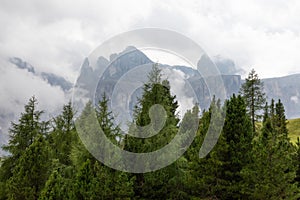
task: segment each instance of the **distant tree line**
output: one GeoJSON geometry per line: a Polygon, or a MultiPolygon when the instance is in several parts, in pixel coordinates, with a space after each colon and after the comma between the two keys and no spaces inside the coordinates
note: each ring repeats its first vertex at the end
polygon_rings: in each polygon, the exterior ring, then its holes
{"type": "MultiPolygon", "coordinates": [[[[196,104],[193,109],[187,111],[181,121],[178,116],[176,96],[171,94],[169,81],[161,79],[161,70],[155,65],[143,87],[143,94],[134,110],[134,123],[140,126],[144,126],[150,123],[149,110],[152,105],[159,104],[164,107],[167,117],[165,125],[158,134],[149,138],[136,138],[126,134],[122,134],[121,129],[116,125],[112,114],[108,107],[109,99],[104,95],[96,107],[90,102],[86,106],[80,117],[84,117],[85,110],[94,109],[100,126],[107,137],[116,145],[125,150],[140,153],[150,152],[159,149],[169,143],[177,133],[181,125],[188,131],[188,123],[196,117],[200,120],[195,139],[184,155],[172,164],[162,169],[147,173],[126,173],[109,168],[97,160],[88,152],[77,134],[74,122],[74,112],[71,103],[64,106],[60,115],[48,121],[42,121],[43,111],[37,110],[37,98],[31,97],[17,123],[11,123],[9,143],[2,148],[10,154],[1,159],[0,176],[0,199],[33,200],[39,199],[43,200],[82,199],[265,199],[300,199],[300,142],[293,144],[289,139],[284,107],[281,101],[266,103],[263,91],[263,85],[253,69],[249,75],[242,87],[239,95],[233,95],[222,104],[214,97],[208,110],[202,112],[200,118],[199,109],[196,104]],[[205,158],[199,159],[199,151],[201,147],[209,126],[214,128],[215,124],[211,124],[212,112],[216,113],[215,120],[225,117],[224,127],[217,143],[209,154],[205,158]]],[[[131,126],[128,131],[135,131],[137,135],[139,130],[131,126]]]]}

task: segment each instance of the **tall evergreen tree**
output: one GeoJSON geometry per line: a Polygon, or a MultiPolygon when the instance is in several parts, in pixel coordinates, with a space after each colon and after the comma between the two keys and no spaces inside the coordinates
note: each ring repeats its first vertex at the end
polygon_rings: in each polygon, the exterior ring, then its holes
{"type": "Polygon", "coordinates": [[[222,168],[227,163],[226,159],[228,150],[228,146],[222,133],[219,138],[217,143],[212,150],[205,158],[199,159],[199,151],[203,143],[205,137],[207,133],[209,127],[214,130],[223,115],[223,109],[221,108],[220,101],[216,101],[214,97],[208,111],[204,111],[200,119],[199,124],[199,128],[196,136],[192,144],[186,153],[186,157],[188,161],[188,169],[186,173],[186,184],[188,187],[188,192],[190,196],[196,199],[215,199],[219,198],[223,194],[225,182],[223,177],[224,175],[222,168]],[[212,120],[212,112],[216,115],[214,120],[212,120]]]}
{"type": "MultiPolygon", "coordinates": [[[[133,197],[133,180],[130,178],[128,173],[119,172],[104,165],[91,155],[84,146],[79,138],[72,149],[72,160],[77,170],[76,177],[75,195],[77,199],[118,199],[116,198],[125,199],[133,197]]],[[[108,100],[104,94],[102,99],[95,108],[94,108],[90,102],[87,104],[80,117],[82,118],[85,126],[89,125],[89,114],[92,109],[95,109],[95,113],[98,121],[98,124],[108,138],[116,145],[120,145],[122,137],[120,128],[114,124],[114,119],[111,112],[108,109],[108,100]]],[[[91,134],[89,139],[96,148],[100,145],[105,145],[105,142],[97,140],[97,135],[91,134]],[[98,144],[94,144],[93,142],[99,142],[98,144]]],[[[105,148],[106,153],[102,151],[103,155],[111,154],[110,149],[105,148]]],[[[91,131],[96,127],[92,126],[88,127],[91,131]]]]}
{"type": "Polygon", "coordinates": [[[253,132],[257,131],[256,130],[255,122],[261,118],[261,113],[260,113],[264,106],[266,99],[265,94],[263,90],[263,81],[262,83],[254,69],[252,69],[245,81],[242,85],[240,90],[240,94],[244,97],[247,107],[247,111],[250,117],[251,117],[252,127],[253,132]]]}
{"type": "Polygon", "coordinates": [[[16,165],[13,170],[13,175],[9,178],[8,183],[8,189],[7,191],[8,199],[38,199],[40,192],[44,186],[45,183],[48,177],[48,172],[50,167],[49,158],[49,153],[50,149],[48,144],[43,135],[38,134],[34,139],[32,144],[26,149],[17,161],[16,165]]]}
{"type": "MultiPolygon", "coordinates": [[[[156,104],[162,105],[166,113],[166,120],[164,126],[159,132],[159,133],[149,138],[135,138],[126,134],[124,144],[125,144],[124,148],[128,151],[140,153],[144,153],[157,150],[168,144],[178,131],[177,123],[178,125],[179,120],[176,114],[176,110],[178,106],[175,96],[171,95],[169,82],[166,80],[162,80],[161,69],[159,69],[157,65],[154,65],[148,77],[148,82],[144,84],[142,97],[139,100],[139,102],[135,109],[134,116],[134,123],[139,126],[144,127],[150,124],[151,120],[149,114],[150,108],[156,104]]],[[[180,175],[178,164],[176,162],[171,165],[163,169],[151,173],[141,174],[134,174],[136,182],[135,185],[135,195],[139,198],[172,198],[168,194],[181,196],[182,190],[177,187],[169,187],[172,179],[175,180],[177,175],[180,175]],[[152,188],[156,188],[156,192],[150,189],[152,188]]],[[[150,130],[145,130],[138,128],[132,128],[132,125],[129,131],[131,131],[140,134],[150,130]]],[[[154,127],[158,123],[163,120],[154,116],[152,123],[154,127]]],[[[156,113],[154,115],[163,116],[156,113]]],[[[149,163],[150,165],[154,163],[149,163]]]]}
{"type": "MultiPolygon", "coordinates": [[[[299,190],[294,180],[296,176],[295,160],[295,148],[289,140],[286,130],[286,122],[282,120],[285,119],[283,107],[279,100],[277,104],[274,114],[271,106],[270,116],[265,119],[261,133],[255,141],[254,141],[252,153],[253,157],[253,162],[251,163],[243,170],[242,175],[245,181],[243,192],[248,195],[250,199],[295,199],[299,198],[299,190]]],[[[274,103],[270,104],[274,106],[274,103]]]]}
{"type": "Polygon", "coordinates": [[[66,170],[62,168],[58,168],[53,170],[40,194],[39,199],[42,200],[60,200],[71,199],[75,199],[74,189],[74,179],[66,177],[65,172],[67,171],[66,170]]]}
{"type": "Polygon", "coordinates": [[[251,153],[252,145],[253,133],[251,129],[251,123],[246,111],[246,105],[244,100],[241,96],[237,96],[233,95],[225,104],[226,111],[226,115],[223,130],[223,134],[226,142],[228,146],[227,160],[227,164],[223,165],[224,174],[224,178],[227,182],[227,186],[226,191],[222,194],[222,198],[229,199],[238,199],[242,198],[241,190],[241,186],[242,178],[240,174],[241,170],[252,161],[250,151],[251,153]]]}
{"type": "Polygon", "coordinates": [[[67,103],[69,104],[63,106],[63,110],[61,114],[54,118],[52,128],[53,129],[49,135],[48,136],[49,141],[52,148],[53,156],[56,160],[57,158],[61,164],[66,165],[71,165],[71,161],[70,156],[72,148],[72,144],[76,142],[77,137],[76,136],[76,131],[75,126],[73,122],[74,113],[71,104],[71,102],[67,103]]]}
{"type": "Polygon", "coordinates": [[[296,147],[297,150],[295,162],[296,170],[296,174],[295,181],[298,186],[299,189],[300,187],[300,140],[298,136],[297,140],[296,147]]]}
{"type": "Polygon", "coordinates": [[[41,134],[44,135],[48,132],[48,126],[49,122],[41,121],[41,116],[44,112],[37,110],[37,100],[34,96],[28,100],[30,101],[25,106],[25,111],[21,115],[17,123],[12,122],[11,127],[9,130],[10,138],[8,144],[1,148],[9,153],[9,155],[3,159],[0,170],[0,182],[2,182],[2,186],[7,189],[7,182],[12,176],[17,164],[18,164],[19,160],[27,148],[34,142],[36,137],[41,134]]]}

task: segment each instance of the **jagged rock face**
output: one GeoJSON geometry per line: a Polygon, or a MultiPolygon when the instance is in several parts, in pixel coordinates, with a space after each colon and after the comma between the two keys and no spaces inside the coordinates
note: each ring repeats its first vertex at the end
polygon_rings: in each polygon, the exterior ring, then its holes
{"type": "Polygon", "coordinates": [[[299,118],[300,116],[300,74],[294,74],[296,75],[284,76],[286,77],[273,78],[263,79],[265,91],[267,95],[269,102],[272,98],[275,100],[281,99],[281,100],[285,107],[287,117],[290,118],[299,118]]]}
{"type": "MultiPolygon", "coordinates": [[[[149,64],[153,63],[145,54],[133,47],[128,47],[126,50],[117,55],[110,56],[110,62],[107,67],[103,74],[99,77],[99,81],[97,85],[96,92],[96,100],[100,100],[103,93],[105,93],[109,96],[111,95],[115,86],[115,85],[120,78],[129,71],[138,66],[149,64]]],[[[96,66],[99,67],[103,67],[101,66],[96,66]]]]}
{"type": "MultiPolygon", "coordinates": [[[[96,66],[89,66],[88,60],[85,61],[82,68],[83,71],[80,76],[77,83],[83,83],[86,85],[83,87],[91,91],[96,91],[96,101],[100,100],[102,93],[111,94],[119,78],[130,70],[138,66],[149,63],[154,63],[145,54],[133,47],[129,47],[124,51],[118,54],[114,54],[110,56],[110,61],[100,56],[96,66]],[[89,83],[98,81],[97,87],[90,90],[89,83]],[[99,76],[99,68],[105,68],[108,67],[100,78],[99,76]]],[[[300,117],[300,105],[299,107],[300,99],[300,75],[294,75],[280,78],[261,79],[265,84],[265,90],[269,102],[272,98],[276,100],[281,99],[285,106],[287,118],[293,118],[300,117]]],[[[186,74],[186,78],[193,88],[196,93],[201,109],[207,109],[209,105],[210,100],[214,94],[210,94],[206,84],[202,77],[199,74],[197,70],[184,66],[173,66],[163,65],[164,68],[175,70],[179,70],[186,74]]],[[[240,70],[236,70],[232,61],[228,59],[217,58],[215,63],[219,69],[222,75],[222,78],[226,92],[226,97],[229,98],[234,93],[238,93],[241,85],[243,82],[240,75],[235,74],[240,70]]],[[[210,65],[211,63],[204,56],[198,61],[206,65],[210,65]]],[[[137,90],[133,95],[136,96],[140,95],[141,90],[137,90]]],[[[213,83],[213,76],[210,78],[213,83]]],[[[90,94],[92,98],[94,94],[90,94]]],[[[133,101],[136,97],[132,97],[133,101]]],[[[131,102],[132,106],[135,103],[131,102]]]]}

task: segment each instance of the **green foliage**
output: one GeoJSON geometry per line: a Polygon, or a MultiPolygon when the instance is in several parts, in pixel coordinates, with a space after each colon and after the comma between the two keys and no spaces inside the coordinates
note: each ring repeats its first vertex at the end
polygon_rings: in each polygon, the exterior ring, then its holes
{"type": "Polygon", "coordinates": [[[300,141],[299,137],[297,138],[296,149],[297,149],[295,161],[296,170],[296,174],[295,181],[299,189],[300,185],[300,141]]]}
{"type": "Polygon", "coordinates": [[[70,155],[72,147],[72,144],[76,142],[77,137],[74,123],[73,122],[73,118],[74,114],[70,101],[68,104],[63,107],[63,109],[62,113],[53,120],[52,131],[48,136],[48,139],[52,148],[53,156],[53,157],[58,159],[61,164],[66,165],[70,165],[71,163],[70,155]]]}
{"type": "MultiPolygon", "coordinates": [[[[73,121],[74,113],[70,103],[64,106],[61,114],[50,121],[41,121],[42,112],[36,109],[37,101],[34,97],[30,99],[17,123],[13,123],[10,130],[11,136],[8,145],[2,147],[10,154],[0,160],[0,200],[13,199],[51,199],[55,200],[66,199],[295,199],[300,198],[300,143],[299,138],[296,145],[292,144],[288,136],[297,133],[299,121],[293,120],[287,123],[282,102],[272,100],[270,105],[264,103],[264,113],[261,128],[257,126],[254,135],[253,123],[259,119],[261,106],[265,95],[261,92],[262,86],[254,70],[249,75],[241,91],[244,97],[234,95],[221,106],[220,100],[213,99],[209,109],[199,119],[199,109],[196,105],[192,110],[188,110],[180,122],[176,112],[178,105],[175,96],[171,95],[169,81],[162,80],[161,71],[155,64],[148,78],[148,82],[144,84],[143,96],[139,100],[134,112],[134,120],[129,129],[130,133],[137,135],[146,134],[154,135],[147,138],[138,138],[122,133],[119,127],[114,124],[114,118],[108,108],[109,99],[104,94],[102,99],[95,107],[90,101],[86,106],[76,122],[76,129],[73,121]],[[113,144],[132,152],[144,153],[157,150],[169,143],[176,134],[181,134],[182,139],[171,152],[175,153],[181,151],[188,139],[188,133],[196,132],[196,136],[192,144],[182,157],[172,164],[162,169],[152,172],[141,174],[133,174],[117,171],[106,166],[99,162],[84,146],[89,145],[96,149],[106,144],[97,137],[99,126],[113,144]],[[213,137],[219,137],[218,142],[205,158],[199,159],[199,152],[209,128],[213,137]],[[217,135],[216,129],[222,122],[224,117],[226,118],[221,136],[217,135]],[[81,127],[87,128],[81,139],[77,133],[81,127]],[[160,109],[152,111],[157,104],[161,105],[160,109]],[[251,103],[252,98],[261,101],[251,103]],[[94,119],[98,123],[92,123],[94,119]]],[[[114,161],[113,152],[106,147],[101,155],[108,156],[114,161]]],[[[149,167],[154,163],[149,162],[149,167]]]]}
{"type": "Polygon", "coordinates": [[[263,82],[259,79],[258,75],[253,68],[246,79],[245,78],[245,83],[243,83],[240,90],[240,94],[244,97],[247,107],[247,111],[250,117],[251,117],[252,127],[253,132],[256,132],[255,122],[257,122],[262,116],[260,112],[263,108],[266,101],[265,93],[263,91],[263,82]]]}
{"type": "Polygon", "coordinates": [[[68,169],[66,168],[58,168],[53,170],[46,183],[45,182],[45,186],[41,192],[41,194],[39,197],[40,200],[56,200],[73,199],[75,198],[73,182],[72,177],[68,177],[67,173],[68,169]]]}
{"type": "Polygon", "coordinates": [[[297,138],[300,137],[300,118],[298,119],[291,119],[287,120],[287,127],[289,134],[289,136],[292,142],[295,143],[297,142],[297,138]]]}
{"type": "Polygon", "coordinates": [[[297,167],[295,164],[295,148],[289,140],[287,133],[286,124],[283,107],[279,99],[275,109],[271,106],[270,113],[264,115],[266,116],[261,133],[254,142],[252,152],[253,158],[253,162],[248,165],[242,172],[245,182],[244,193],[249,195],[250,199],[295,199],[299,198],[299,189],[294,181],[296,174],[297,167]],[[275,110],[275,112],[271,111],[275,110]]]}
{"type": "Polygon", "coordinates": [[[9,178],[8,183],[8,187],[7,191],[8,199],[37,199],[48,177],[48,173],[50,165],[49,160],[48,162],[49,156],[49,146],[43,135],[37,135],[33,142],[24,152],[17,161],[16,165],[13,170],[13,175],[9,178]]]}
{"type": "Polygon", "coordinates": [[[217,126],[217,122],[222,118],[223,112],[222,108],[220,106],[220,102],[213,100],[208,111],[204,111],[200,120],[199,127],[196,137],[189,149],[186,153],[186,157],[188,160],[188,166],[186,174],[186,183],[188,186],[188,192],[192,197],[204,199],[205,198],[214,199],[221,195],[224,188],[223,172],[222,167],[226,162],[225,158],[228,150],[228,146],[225,141],[223,134],[221,134],[217,143],[214,147],[212,151],[205,157],[203,159],[199,159],[199,151],[202,145],[205,136],[206,136],[209,126],[213,129],[217,126]],[[212,112],[217,113],[215,119],[211,122],[212,112]]]}

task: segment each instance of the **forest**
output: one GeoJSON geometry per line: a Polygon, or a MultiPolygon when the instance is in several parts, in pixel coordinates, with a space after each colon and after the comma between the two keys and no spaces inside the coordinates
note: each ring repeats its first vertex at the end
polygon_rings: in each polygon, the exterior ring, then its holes
{"type": "MultiPolygon", "coordinates": [[[[150,123],[149,110],[153,105],[158,104],[162,105],[166,112],[167,118],[164,126],[157,135],[147,138],[137,138],[123,133],[114,120],[112,113],[108,108],[109,100],[104,93],[102,100],[95,105],[91,102],[87,103],[79,119],[84,117],[85,110],[94,109],[100,126],[103,131],[113,144],[124,150],[139,153],[151,152],[161,148],[170,142],[175,136],[180,128],[189,131],[189,122],[197,118],[199,123],[194,140],[185,153],[173,163],[164,168],[152,172],[142,173],[131,173],[115,170],[98,161],[86,148],[77,133],[74,116],[76,112],[71,102],[63,106],[60,114],[49,120],[43,120],[44,111],[38,110],[38,100],[33,96],[25,106],[17,122],[12,122],[9,132],[10,136],[9,142],[1,148],[9,154],[1,158],[0,165],[0,200],[36,200],[89,199],[93,200],[100,199],[264,199],[300,199],[300,141],[292,142],[289,137],[284,107],[280,100],[266,102],[266,95],[263,91],[263,84],[254,70],[249,73],[238,94],[234,94],[224,102],[212,97],[211,106],[206,110],[202,110],[196,105],[180,119],[177,112],[178,104],[176,97],[171,92],[168,80],[162,80],[161,71],[158,67],[154,66],[143,88],[143,93],[134,109],[133,122],[140,126],[145,126],[150,123]],[[214,117],[225,119],[223,129],[217,143],[206,157],[199,159],[199,152],[209,127],[215,124],[211,124],[212,112],[217,113],[214,117]]],[[[129,129],[129,131],[140,131],[137,129],[129,129]]]]}

